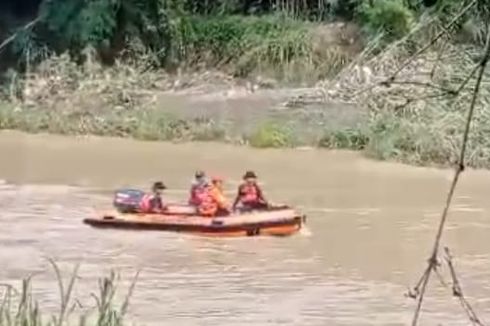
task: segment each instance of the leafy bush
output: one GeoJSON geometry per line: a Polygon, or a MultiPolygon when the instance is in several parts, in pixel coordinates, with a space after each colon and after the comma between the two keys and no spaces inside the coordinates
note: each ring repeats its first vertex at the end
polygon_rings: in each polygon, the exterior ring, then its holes
{"type": "Polygon", "coordinates": [[[320,139],[318,143],[318,147],[329,148],[344,149],[359,150],[363,150],[367,146],[369,142],[369,138],[365,131],[358,129],[351,128],[349,129],[333,131],[327,131],[320,139]]]}
{"type": "Polygon", "coordinates": [[[283,126],[275,123],[268,122],[259,126],[251,135],[248,140],[250,145],[254,147],[263,148],[273,148],[288,147],[293,145],[293,137],[290,130],[283,126]]]}
{"type": "Polygon", "coordinates": [[[402,36],[409,32],[411,26],[414,19],[414,13],[409,8],[405,6],[403,0],[374,0],[371,5],[368,1],[364,1],[358,8],[358,12],[361,19],[369,31],[374,34],[380,31],[385,32],[389,37],[396,38],[402,36]]]}
{"type": "Polygon", "coordinates": [[[131,40],[137,39],[142,43],[145,49],[158,53],[160,59],[164,60],[169,54],[169,45],[172,38],[171,22],[167,14],[170,10],[165,6],[165,2],[157,0],[142,1],[138,0],[52,0],[48,1],[42,1],[39,10],[39,22],[33,29],[20,32],[25,37],[16,37],[11,48],[18,56],[29,51],[29,59],[35,63],[47,49],[59,53],[69,50],[74,58],[80,59],[81,51],[88,46],[96,48],[101,56],[112,59],[128,46],[131,40]]]}
{"type": "MultiPolygon", "coordinates": [[[[84,60],[83,50],[89,46],[96,49],[100,59],[105,63],[114,63],[115,59],[122,57],[129,59],[139,58],[144,55],[151,60],[147,63],[162,67],[173,67],[181,65],[234,66],[235,75],[244,76],[256,69],[274,68],[289,69],[296,72],[308,70],[305,74],[313,73],[322,61],[331,61],[330,57],[315,55],[310,34],[311,26],[308,21],[293,18],[292,14],[269,5],[262,5],[261,11],[266,15],[250,15],[244,3],[235,1],[221,0],[203,3],[195,0],[147,0],[51,0],[42,2],[40,9],[40,20],[34,28],[20,32],[11,48],[15,57],[34,65],[54,53],[60,54],[68,51],[77,62],[84,60]],[[235,15],[244,9],[246,15],[235,15]]],[[[300,3],[292,0],[291,3],[281,2],[281,8],[296,8],[293,10],[304,10],[305,14],[318,11],[324,6],[316,3],[300,3]]],[[[344,57],[334,59],[344,62],[344,57]]],[[[330,66],[339,66],[336,61],[330,66]]]]}
{"type": "Polygon", "coordinates": [[[209,65],[213,66],[233,63],[237,65],[236,74],[245,74],[251,70],[262,65],[275,66],[285,65],[295,60],[309,60],[311,53],[311,43],[305,23],[299,22],[286,17],[278,16],[248,17],[238,16],[211,17],[199,16],[192,16],[188,21],[188,25],[183,36],[184,51],[187,56],[186,60],[192,64],[205,62],[209,65]]]}

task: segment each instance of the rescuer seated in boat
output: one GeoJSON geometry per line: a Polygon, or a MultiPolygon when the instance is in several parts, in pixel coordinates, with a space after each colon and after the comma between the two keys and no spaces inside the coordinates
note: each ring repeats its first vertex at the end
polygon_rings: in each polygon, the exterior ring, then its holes
{"type": "Polygon", "coordinates": [[[243,177],[244,182],[238,187],[237,195],[233,204],[233,210],[235,210],[240,203],[240,211],[262,210],[267,209],[269,205],[264,196],[261,188],[257,183],[257,178],[256,174],[252,171],[247,171],[243,177]]]}
{"type": "Polygon", "coordinates": [[[159,181],[154,183],[152,189],[152,193],[146,194],[143,197],[140,202],[139,209],[141,213],[152,214],[161,213],[165,211],[167,207],[163,203],[162,196],[162,192],[167,188],[163,183],[159,181]]]}
{"type": "Polygon", "coordinates": [[[195,178],[191,186],[190,193],[190,197],[188,203],[193,206],[199,206],[203,199],[204,193],[206,192],[206,188],[208,184],[208,182],[205,173],[202,171],[197,171],[195,174],[195,178]]]}
{"type": "Polygon", "coordinates": [[[213,177],[211,183],[206,186],[206,190],[203,199],[198,207],[198,211],[200,215],[209,217],[222,216],[226,216],[230,214],[229,206],[225,196],[223,192],[223,182],[222,178],[218,177],[213,177]]]}

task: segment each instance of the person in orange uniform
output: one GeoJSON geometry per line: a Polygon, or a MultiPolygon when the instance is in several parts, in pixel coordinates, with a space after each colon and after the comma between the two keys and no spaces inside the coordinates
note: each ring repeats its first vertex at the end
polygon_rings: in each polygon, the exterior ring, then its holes
{"type": "Polygon", "coordinates": [[[213,177],[212,182],[211,194],[218,207],[217,214],[215,215],[228,215],[230,212],[230,208],[227,200],[223,190],[223,179],[220,177],[213,177]]]}
{"type": "Polygon", "coordinates": [[[222,178],[218,177],[213,177],[211,183],[207,186],[205,195],[202,202],[198,207],[199,214],[205,216],[209,217],[220,216],[225,216],[230,214],[229,206],[225,196],[224,195],[222,185],[223,187],[223,182],[222,178]]]}
{"type": "Polygon", "coordinates": [[[202,201],[205,194],[208,183],[205,173],[202,171],[197,171],[195,174],[195,179],[192,184],[191,186],[190,193],[190,197],[188,203],[193,206],[199,206],[202,201]]]}
{"type": "Polygon", "coordinates": [[[243,177],[244,182],[238,187],[237,195],[233,204],[233,209],[234,211],[239,204],[241,205],[241,210],[246,211],[254,210],[267,209],[269,205],[264,196],[261,188],[257,183],[257,178],[256,174],[252,171],[247,171],[243,177]]]}
{"type": "Polygon", "coordinates": [[[139,206],[139,212],[147,214],[152,214],[161,213],[166,210],[166,206],[164,204],[161,196],[163,191],[167,187],[161,182],[159,181],[154,183],[152,189],[152,193],[146,194],[141,199],[139,206]]]}

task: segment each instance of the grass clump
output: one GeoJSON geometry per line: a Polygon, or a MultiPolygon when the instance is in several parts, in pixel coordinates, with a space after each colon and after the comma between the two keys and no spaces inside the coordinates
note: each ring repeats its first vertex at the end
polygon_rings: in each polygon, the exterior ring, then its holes
{"type": "Polygon", "coordinates": [[[369,136],[364,130],[353,128],[347,128],[347,129],[331,131],[326,131],[321,137],[318,142],[318,146],[322,148],[337,149],[364,150],[369,143],[369,136]]]}
{"type": "Polygon", "coordinates": [[[406,6],[404,0],[377,0],[369,2],[364,0],[357,9],[362,22],[371,35],[375,35],[380,32],[384,32],[392,39],[398,38],[404,36],[410,31],[412,23],[414,22],[415,14],[411,9],[406,6]]]}
{"type": "Polygon", "coordinates": [[[0,103],[0,129],[6,129],[19,130],[31,133],[38,133],[42,132],[65,135],[86,135],[127,137],[139,140],[154,141],[216,141],[225,140],[226,134],[224,127],[209,119],[180,119],[155,109],[142,110],[129,113],[103,111],[95,113],[85,112],[58,113],[40,108],[16,108],[9,104],[0,103]]]}
{"type": "Polygon", "coordinates": [[[349,53],[333,42],[320,50],[315,45],[318,41],[315,37],[315,24],[276,14],[261,16],[193,16],[186,20],[187,25],[183,28],[180,52],[184,54],[182,61],[189,66],[203,65],[222,68],[230,71],[234,76],[243,77],[253,74],[267,74],[284,81],[307,81],[316,80],[321,76],[334,73],[349,60],[349,53]]]}
{"type": "Polygon", "coordinates": [[[5,326],[52,326],[73,325],[86,326],[84,325],[105,326],[120,326],[124,325],[124,320],[129,304],[129,300],[132,295],[138,274],[137,273],[121,306],[117,307],[114,302],[117,288],[116,281],[116,275],[112,272],[109,277],[104,278],[99,281],[99,292],[91,295],[95,301],[95,307],[85,312],[81,313],[76,318],[73,314],[77,306],[72,296],[77,277],[78,269],[78,265],[74,270],[67,284],[63,282],[62,276],[58,267],[55,263],[51,261],[58,283],[60,294],[60,302],[59,311],[54,314],[44,314],[33,295],[31,286],[32,280],[30,277],[22,280],[22,287],[19,292],[14,288],[10,286],[5,286],[3,291],[0,289],[2,296],[0,299],[0,325],[5,326]]]}
{"type": "Polygon", "coordinates": [[[251,134],[248,140],[249,144],[253,147],[262,148],[274,148],[289,147],[294,146],[294,138],[290,129],[286,128],[285,126],[270,122],[261,124],[257,127],[255,131],[251,134]]]}

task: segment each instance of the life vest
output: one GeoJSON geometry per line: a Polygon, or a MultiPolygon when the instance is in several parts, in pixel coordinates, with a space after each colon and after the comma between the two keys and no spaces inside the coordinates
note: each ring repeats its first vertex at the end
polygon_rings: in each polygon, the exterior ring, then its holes
{"type": "Polygon", "coordinates": [[[217,211],[219,206],[215,199],[211,193],[212,189],[208,188],[205,192],[203,197],[198,207],[198,211],[200,215],[208,217],[211,217],[215,215],[217,211]]]}
{"type": "Polygon", "coordinates": [[[210,191],[210,193],[214,201],[218,206],[219,208],[224,209],[228,209],[228,202],[222,190],[216,187],[212,187],[210,191]]]}
{"type": "Polygon", "coordinates": [[[150,213],[152,209],[152,205],[153,195],[149,194],[145,194],[141,199],[139,204],[139,208],[140,212],[145,213],[150,213]]]}
{"type": "Polygon", "coordinates": [[[191,195],[189,200],[189,204],[197,206],[205,199],[207,190],[206,187],[207,186],[196,184],[191,186],[191,195]]]}
{"type": "Polygon", "coordinates": [[[153,202],[157,199],[153,194],[145,194],[142,198],[140,202],[139,207],[140,212],[145,213],[151,213],[153,212],[155,207],[153,202]]]}
{"type": "Polygon", "coordinates": [[[243,204],[254,203],[258,202],[259,200],[259,193],[258,186],[254,184],[253,185],[243,184],[242,184],[240,188],[240,200],[243,204]]]}

